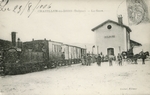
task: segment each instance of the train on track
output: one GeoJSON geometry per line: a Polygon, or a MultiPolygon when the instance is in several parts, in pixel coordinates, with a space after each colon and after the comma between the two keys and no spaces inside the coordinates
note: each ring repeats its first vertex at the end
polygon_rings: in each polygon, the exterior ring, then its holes
{"type": "Polygon", "coordinates": [[[43,70],[45,69],[52,68],[59,66],[70,65],[80,63],[82,54],[83,55],[86,55],[86,50],[87,49],[76,46],[62,43],[63,42],[59,42],[50,40],[43,39],[45,40],[35,40],[24,42],[20,42],[18,41],[16,46],[15,36],[15,34],[13,31],[12,36],[12,43],[6,48],[2,50],[1,50],[0,54],[1,60],[1,66],[0,66],[3,70],[3,73],[7,75],[8,74],[19,74],[26,73],[43,70]]]}

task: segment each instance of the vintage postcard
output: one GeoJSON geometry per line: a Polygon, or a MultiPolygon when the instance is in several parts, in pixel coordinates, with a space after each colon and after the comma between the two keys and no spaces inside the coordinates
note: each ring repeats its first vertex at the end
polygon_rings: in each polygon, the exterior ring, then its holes
{"type": "Polygon", "coordinates": [[[0,0],[0,95],[150,95],[150,58],[149,54],[150,50],[150,5],[150,0],[0,0]]]}

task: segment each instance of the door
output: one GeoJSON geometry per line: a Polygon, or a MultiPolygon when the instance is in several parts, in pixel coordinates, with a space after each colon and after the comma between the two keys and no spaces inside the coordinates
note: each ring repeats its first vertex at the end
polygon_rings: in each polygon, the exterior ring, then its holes
{"type": "Polygon", "coordinates": [[[110,55],[114,55],[114,48],[107,48],[107,54],[110,55]]]}

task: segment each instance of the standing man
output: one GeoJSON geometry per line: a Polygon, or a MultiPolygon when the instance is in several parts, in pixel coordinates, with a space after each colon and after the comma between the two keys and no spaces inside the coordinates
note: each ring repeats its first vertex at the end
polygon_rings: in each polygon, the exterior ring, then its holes
{"type": "Polygon", "coordinates": [[[104,56],[102,52],[101,53],[101,62],[104,62],[104,56]]]}
{"type": "Polygon", "coordinates": [[[85,62],[84,61],[84,55],[81,56],[81,62],[83,66],[85,62]]]}
{"type": "Polygon", "coordinates": [[[87,63],[87,58],[86,54],[83,56],[84,60],[84,65],[88,64],[87,63]]]}
{"type": "Polygon", "coordinates": [[[82,55],[82,65],[86,65],[86,55],[82,55]]]}
{"type": "Polygon", "coordinates": [[[91,58],[90,54],[87,54],[87,66],[90,66],[91,64],[91,58]]]}
{"type": "Polygon", "coordinates": [[[112,58],[113,60],[112,55],[108,55],[109,65],[110,66],[112,66],[112,58]]]}
{"type": "Polygon", "coordinates": [[[122,56],[118,53],[117,59],[118,57],[119,66],[123,65],[122,64],[122,56]]]}
{"type": "Polygon", "coordinates": [[[101,58],[100,54],[98,54],[97,61],[97,65],[100,66],[101,66],[101,58]]]}
{"type": "Polygon", "coordinates": [[[65,64],[66,65],[65,59],[65,55],[63,51],[61,56],[62,60],[62,64],[60,65],[65,64]]]}
{"type": "Polygon", "coordinates": [[[145,55],[143,51],[142,53],[142,57],[141,55],[142,60],[142,64],[145,64],[146,54],[145,55]]]}

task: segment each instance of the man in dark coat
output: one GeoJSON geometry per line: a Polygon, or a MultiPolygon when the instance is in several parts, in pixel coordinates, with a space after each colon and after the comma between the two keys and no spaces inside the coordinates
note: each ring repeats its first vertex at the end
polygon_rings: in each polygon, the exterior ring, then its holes
{"type": "Polygon", "coordinates": [[[102,52],[101,51],[100,57],[101,55],[101,62],[104,62],[104,56],[102,52]]]}
{"type": "Polygon", "coordinates": [[[63,51],[61,56],[62,64],[60,65],[65,64],[66,66],[65,57],[65,53],[63,51]]]}
{"type": "Polygon", "coordinates": [[[86,65],[86,55],[82,55],[82,59],[81,57],[82,61],[82,65],[86,65]]]}
{"type": "Polygon", "coordinates": [[[84,55],[81,56],[81,62],[83,66],[85,64],[84,59],[84,55]]]}
{"type": "Polygon", "coordinates": [[[145,64],[146,54],[142,53],[142,57],[141,55],[142,60],[142,64],[145,64]]]}
{"type": "Polygon", "coordinates": [[[88,64],[87,63],[87,58],[86,53],[83,57],[84,61],[84,65],[88,64]]]}
{"type": "Polygon", "coordinates": [[[97,65],[100,66],[101,66],[101,58],[100,53],[97,58],[97,65]]]}
{"type": "Polygon", "coordinates": [[[87,53],[87,66],[90,66],[91,64],[91,58],[92,58],[89,53],[88,55],[87,53]]]}

